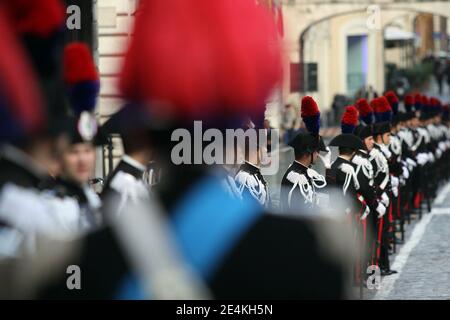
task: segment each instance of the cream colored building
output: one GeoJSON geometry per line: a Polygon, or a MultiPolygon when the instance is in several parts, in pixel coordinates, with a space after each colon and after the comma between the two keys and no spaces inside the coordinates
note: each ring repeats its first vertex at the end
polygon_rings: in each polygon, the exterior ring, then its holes
{"type": "MultiPolygon", "coordinates": [[[[450,14],[450,1],[434,1],[430,2],[381,0],[374,1],[306,0],[271,0],[272,5],[278,5],[282,7],[284,34],[285,78],[281,87],[275,90],[267,106],[266,116],[275,128],[279,126],[281,109],[285,104],[292,103],[298,107],[301,95],[312,94],[317,100],[322,111],[328,110],[331,106],[334,94],[352,94],[358,85],[372,86],[377,92],[382,92],[385,87],[384,65],[386,61],[405,66],[411,63],[402,51],[395,48],[384,50],[385,37],[415,37],[414,22],[419,13],[431,13],[437,17],[450,14]],[[318,92],[291,92],[291,83],[290,64],[300,63],[300,41],[303,34],[303,61],[317,63],[318,69],[317,82],[318,92]]],[[[118,95],[117,80],[130,32],[137,0],[96,0],[95,6],[98,35],[97,57],[101,78],[101,93],[97,110],[101,123],[123,104],[118,95]]],[[[122,153],[120,143],[116,142],[114,152],[115,159],[122,153]]],[[[415,44],[420,46],[420,37],[415,44]]]]}
{"type": "Polygon", "coordinates": [[[435,21],[446,14],[445,21],[450,14],[450,3],[446,1],[421,2],[417,1],[392,1],[388,0],[370,1],[327,1],[291,0],[282,2],[285,34],[286,74],[282,94],[283,103],[293,103],[298,106],[301,96],[305,94],[313,95],[317,100],[322,111],[326,111],[331,107],[334,95],[339,94],[353,94],[358,87],[365,86],[371,86],[378,92],[383,92],[385,88],[385,62],[395,63],[400,67],[411,66],[414,54],[410,49],[385,49],[385,39],[410,40],[415,46],[420,46],[420,37],[415,34],[415,18],[422,13],[430,13],[434,15],[435,21]],[[303,63],[317,63],[318,74],[317,78],[318,88],[317,92],[291,92],[290,79],[290,64],[300,63],[301,51],[303,51],[303,63]]]}

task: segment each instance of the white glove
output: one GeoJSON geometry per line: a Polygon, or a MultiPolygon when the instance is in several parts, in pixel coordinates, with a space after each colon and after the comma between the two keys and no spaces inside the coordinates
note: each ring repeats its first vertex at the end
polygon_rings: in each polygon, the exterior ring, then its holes
{"type": "Polygon", "coordinates": [[[445,142],[441,141],[442,142],[439,142],[438,146],[441,151],[444,152],[447,150],[447,144],[445,142]]]}
{"type": "Polygon", "coordinates": [[[449,149],[450,147],[450,141],[446,141],[447,149],[449,149]]]}
{"type": "Polygon", "coordinates": [[[321,159],[325,167],[325,168],[330,169],[331,167],[331,152],[329,148],[330,147],[326,147],[327,151],[325,155],[323,155],[319,154],[320,159],[321,159]]]}
{"type": "Polygon", "coordinates": [[[402,168],[403,172],[402,171],[402,176],[404,179],[408,179],[409,177],[409,170],[405,167],[407,166],[403,166],[402,168]]]}
{"type": "Polygon", "coordinates": [[[406,180],[402,177],[400,177],[400,186],[405,186],[406,184],[406,180]]]}
{"type": "Polygon", "coordinates": [[[363,214],[360,219],[361,220],[365,220],[370,213],[370,209],[367,205],[363,214]]]}
{"type": "Polygon", "coordinates": [[[392,187],[398,187],[399,185],[399,179],[397,177],[393,176],[389,177],[391,178],[391,183],[392,187]]]}
{"type": "Polygon", "coordinates": [[[384,192],[381,197],[381,201],[384,206],[387,207],[388,207],[390,202],[389,198],[385,192],[384,192]]]}
{"type": "Polygon", "coordinates": [[[428,158],[430,163],[436,162],[435,161],[434,155],[430,152],[428,152],[428,158]]]}
{"type": "Polygon", "coordinates": [[[442,154],[442,150],[438,148],[437,150],[436,148],[436,158],[439,159],[441,158],[442,154]]]}
{"type": "Polygon", "coordinates": [[[386,207],[381,203],[378,203],[378,205],[376,209],[376,210],[378,214],[378,218],[380,218],[385,215],[386,211],[386,207]]]}
{"type": "Polygon", "coordinates": [[[422,166],[426,164],[428,162],[429,158],[427,154],[423,153],[419,153],[416,157],[418,163],[422,166]]]}
{"type": "Polygon", "coordinates": [[[412,170],[412,168],[417,166],[417,164],[413,159],[409,158],[407,158],[406,161],[411,167],[412,170]]]}
{"type": "Polygon", "coordinates": [[[391,190],[395,197],[398,197],[398,187],[392,187],[391,190]]]}

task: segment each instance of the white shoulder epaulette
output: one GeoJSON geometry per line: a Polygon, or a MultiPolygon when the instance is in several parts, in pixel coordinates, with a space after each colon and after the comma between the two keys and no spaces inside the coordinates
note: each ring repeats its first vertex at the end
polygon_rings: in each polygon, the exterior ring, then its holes
{"type": "Polygon", "coordinates": [[[312,180],[312,182],[315,188],[322,188],[326,187],[327,184],[326,179],[323,175],[319,174],[318,172],[311,168],[308,168],[307,170],[307,174],[312,180]]]}
{"type": "Polygon", "coordinates": [[[343,190],[344,196],[351,182],[353,181],[353,184],[356,190],[359,190],[360,188],[359,182],[356,175],[356,172],[353,166],[349,164],[345,163],[344,163],[339,166],[339,170],[346,174],[345,182],[344,183],[343,190]]]}
{"type": "Polygon", "coordinates": [[[293,185],[288,195],[288,205],[290,206],[291,205],[291,201],[292,195],[294,191],[298,186],[299,189],[301,194],[305,200],[304,202],[307,203],[311,203],[312,205],[314,198],[314,188],[309,182],[306,176],[306,175],[293,171],[290,171],[287,175],[286,177],[288,181],[292,183],[293,185]]]}
{"type": "Polygon", "coordinates": [[[363,174],[373,183],[372,179],[374,178],[374,172],[372,164],[367,158],[362,157],[358,154],[353,157],[352,162],[357,165],[356,175],[360,171],[358,170],[362,170],[363,174]]]}
{"type": "Polygon", "coordinates": [[[255,176],[245,171],[239,171],[236,176],[235,179],[238,185],[237,186],[240,194],[242,194],[245,188],[249,190],[250,194],[263,205],[266,203],[268,195],[263,185],[257,180],[255,176]]]}

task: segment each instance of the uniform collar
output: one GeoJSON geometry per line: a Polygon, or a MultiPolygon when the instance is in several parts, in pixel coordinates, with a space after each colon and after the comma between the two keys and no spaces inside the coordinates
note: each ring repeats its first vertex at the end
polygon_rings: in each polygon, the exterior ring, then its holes
{"type": "Polygon", "coordinates": [[[374,146],[377,147],[379,149],[380,149],[385,145],[382,143],[376,143],[375,141],[374,146]]]}
{"type": "Polygon", "coordinates": [[[294,160],[294,164],[295,163],[301,167],[302,167],[306,170],[310,168],[308,167],[296,160],[294,160]]]}
{"type": "Polygon", "coordinates": [[[61,197],[67,196],[75,198],[82,203],[87,201],[86,197],[84,192],[83,185],[63,176],[61,176],[56,178],[53,182],[53,186],[50,188],[55,190],[57,195],[61,197]]]}
{"type": "Polygon", "coordinates": [[[143,172],[146,170],[146,166],[142,165],[141,163],[129,156],[125,154],[125,155],[122,156],[122,161],[134,167],[134,168],[138,169],[143,172]]]}
{"type": "Polygon", "coordinates": [[[351,161],[342,157],[343,156],[338,156],[338,159],[340,159],[345,162],[350,163],[351,163],[351,161]]]}
{"type": "Polygon", "coordinates": [[[260,172],[260,168],[257,166],[247,161],[245,161],[244,164],[241,165],[241,169],[247,171],[251,173],[258,173],[260,172]]]}

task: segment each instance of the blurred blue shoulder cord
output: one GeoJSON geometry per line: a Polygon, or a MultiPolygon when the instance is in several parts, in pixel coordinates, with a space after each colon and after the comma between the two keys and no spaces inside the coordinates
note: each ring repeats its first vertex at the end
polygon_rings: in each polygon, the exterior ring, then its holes
{"type": "MultiPolygon", "coordinates": [[[[183,198],[173,211],[171,225],[176,241],[184,259],[202,279],[207,280],[211,277],[222,260],[240,238],[253,224],[262,213],[262,208],[257,202],[250,199],[239,200],[232,197],[224,191],[219,181],[211,177],[202,180],[183,198]]],[[[117,299],[144,299],[144,293],[136,276],[128,275],[123,281],[117,299]]]]}

